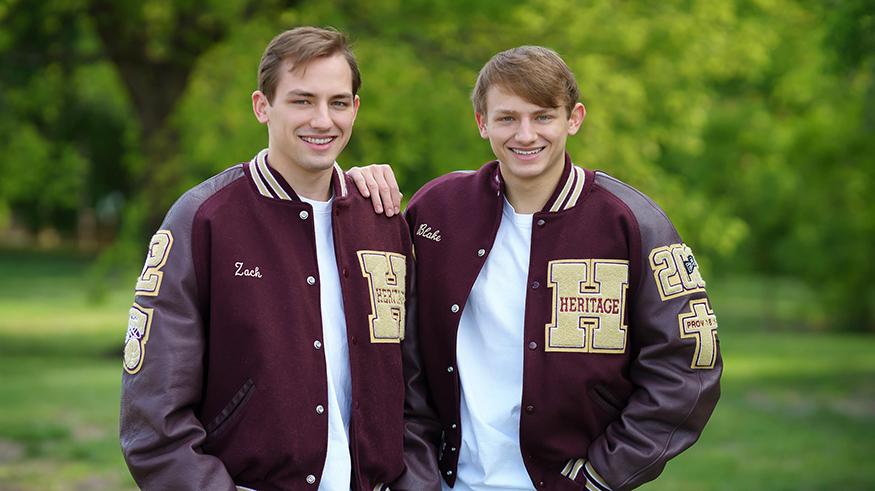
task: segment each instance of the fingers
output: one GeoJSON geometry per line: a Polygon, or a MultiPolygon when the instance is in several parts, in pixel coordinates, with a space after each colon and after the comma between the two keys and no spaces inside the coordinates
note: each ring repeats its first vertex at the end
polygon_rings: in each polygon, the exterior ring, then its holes
{"type": "Polygon", "coordinates": [[[366,198],[370,197],[370,192],[365,181],[363,173],[363,169],[356,167],[352,167],[346,172],[353,180],[359,192],[362,196],[366,198]]]}
{"type": "Polygon", "coordinates": [[[375,168],[374,177],[385,213],[387,217],[390,217],[397,213],[393,200],[392,190],[386,176],[387,174],[391,175],[391,170],[387,172],[388,166],[386,165],[377,165],[375,168]]]}
{"type": "MultiPolygon", "coordinates": [[[[383,206],[379,186],[374,176],[374,172],[367,172],[364,176],[366,186],[368,188],[372,204],[375,212],[379,214],[383,212],[383,206]]],[[[372,168],[367,170],[372,171],[372,168]]]]}
{"type": "Polygon", "coordinates": [[[363,197],[371,199],[372,205],[377,214],[385,212],[387,218],[400,213],[401,200],[402,196],[391,166],[387,164],[372,164],[365,167],[353,167],[346,172],[353,180],[358,190],[363,197]]]}
{"type": "Polygon", "coordinates": [[[391,203],[395,214],[399,214],[400,210],[402,194],[400,190],[394,175],[390,166],[386,165],[385,178],[390,189],[390,200],[386,203],[391,203]]]}

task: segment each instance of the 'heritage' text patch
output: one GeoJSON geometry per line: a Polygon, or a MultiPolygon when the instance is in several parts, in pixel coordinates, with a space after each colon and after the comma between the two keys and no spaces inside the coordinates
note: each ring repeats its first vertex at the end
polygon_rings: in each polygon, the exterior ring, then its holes
{"type": "Polygon", "coordinates": [[[357,252],[363,276],[368,280],[371,306],[371,311],[369,315],[370,335],[372,343],[399,343],[404,337],[406,289],[406,258],[403,254],[379,251],[362,250],[357,252]]]}
{"type": "Polygon", "coordinates": [[[628,282],[629,262],[624,260],[600,259],[569,259],[549,261],[547,275],[549,287],[553,290],[552,319],[546,326],[545,351],[553,351],[620,354],[624,352],[626,346],[627,324],[625,318],[625,305],[628,282]]]}

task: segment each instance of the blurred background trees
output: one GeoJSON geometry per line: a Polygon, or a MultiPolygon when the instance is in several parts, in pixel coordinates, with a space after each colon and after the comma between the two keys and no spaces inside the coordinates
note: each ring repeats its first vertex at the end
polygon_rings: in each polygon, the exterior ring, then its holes
{"type": "Polygon", "coordinates": [[[589,115],[582,131],[569,144],[576,163],[608,172],[649,194],[667,210],[713,280],[736,274],[801,280],[813,292],[806,314],[809,327],[875,331],[875,262],[868,257],[875,246],[875,137],[875,1],[731,0],[716,2],[701,0],[645,2],[530,0],[516,2],[443,0],[323,0],[319,2],[208,0],[117,2],[102,0],[4,0],[0,8],[0,242],[19,247],[70,245],[102,254],[101,268],[141,261],[146,241],[173,200],[189,187],[236,162],[247,160],[266,144],[266,131],[252,117],[249,95],[255,89],[257,64],[265,44],[280,30],[302,24],[332,25],[350,34],[363,72],[362,106],[351,143],[339,160],[344,167],[366,162],[391,162],[408,197],[428,179],[452,170],[477,167],[492,156],[476,132],[468,96],[480,67],[494,52],[526,43],[556,48],[575,71],[589,115]]]}

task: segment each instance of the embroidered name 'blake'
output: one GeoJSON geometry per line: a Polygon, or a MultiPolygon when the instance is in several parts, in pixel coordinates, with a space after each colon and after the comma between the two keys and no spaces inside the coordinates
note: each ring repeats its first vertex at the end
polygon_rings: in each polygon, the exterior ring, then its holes
{"type": "Polygon", "coordinates": [[[244,268],[244,262],[235,262],[236,271],[235,272],[235,276],[244,276],[248,277],[263,278],[258,266],[253,269],[244,268]]]}
{"type": "Polygon", "coordinates": [[[416,235],[432,240],[436,242],[440,242],[441,240],[440,230],[434,230],[427,224],[424,223],[419,226],[417,230],[416,235]]]}

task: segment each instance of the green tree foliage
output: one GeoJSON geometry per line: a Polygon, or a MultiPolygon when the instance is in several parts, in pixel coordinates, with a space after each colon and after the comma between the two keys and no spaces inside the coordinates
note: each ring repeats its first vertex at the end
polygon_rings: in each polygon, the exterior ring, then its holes
{"type": "Polygon", "coordinates": [[[363,71],[362,103],[353,138],[340,160],[343,165],[391,161],[408,196],[431,177],[453,170],[477,167],[491,158],[490,148],[477,135],[468,98],[479,68],[496,51],[523,44],[541,44],[559,50],[576,73],[589,114],[581,132],[568,145],[577,163],[606,171],[647,192],[671,215],[686,241],[695,247],[709,277],[738,273],[801,277],[816,287],[820,300],[813,324],[875,330],[875,262],[867,259],[875,240],[875,208],[870,197],[875,179],[872,129],[875,124],[875,2],[868,0],[817,3],[798,0],[669,0],[662,2],[531,0],[518,2],[442,0],[328,0],[299,3],[204,0],[125,2],[83,0],[28,2],[12,0],[0,4],[0,75],[0,131],[11,137],[0,140],[0,224],[10,212],[33,225],[71,229],[77,211],[120,193],[125,197],[126,243],[139,245],[170,202],[184,190],[229,165],[247,159],[266,144],[266,131],[252,116],[249,97],[256,84],[257,62],[266,43],[280,30],[300,24],[332,25],[350,34],[363,71]]]}

